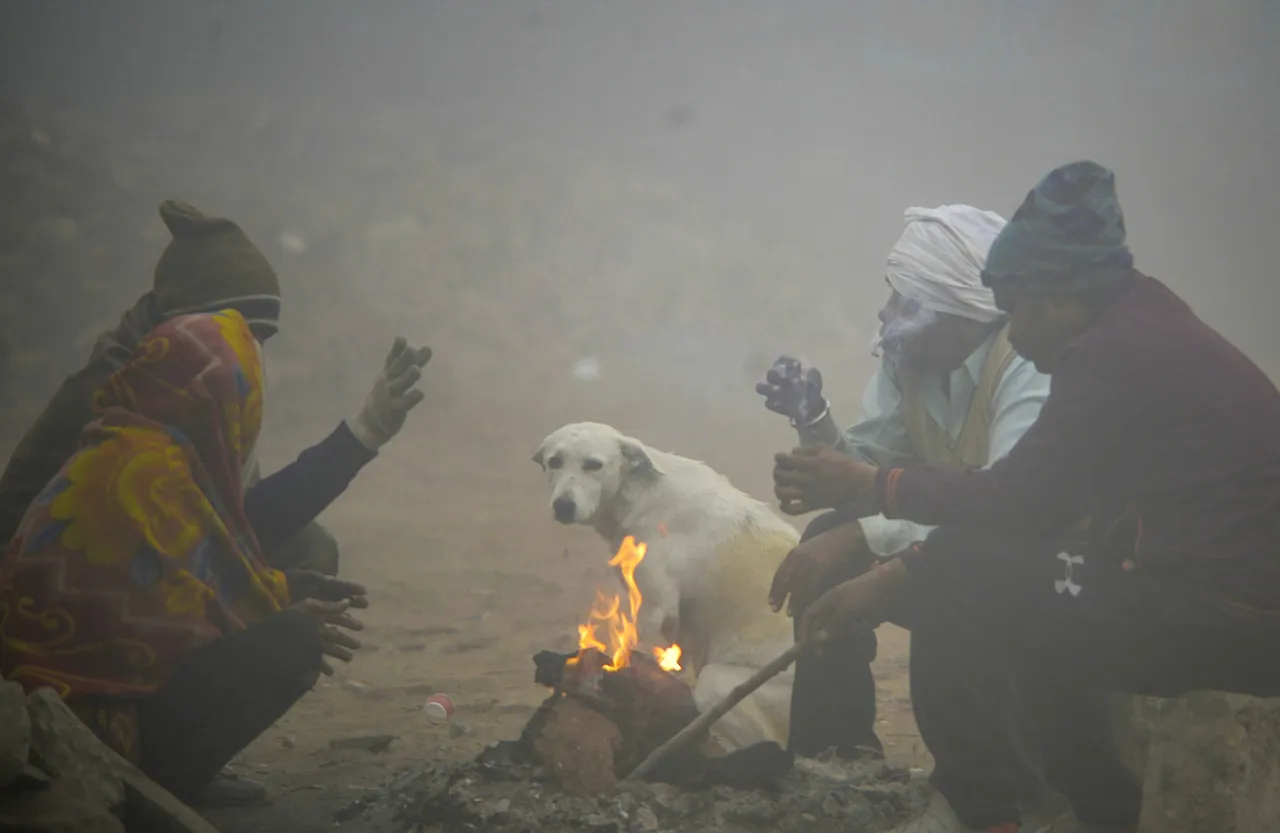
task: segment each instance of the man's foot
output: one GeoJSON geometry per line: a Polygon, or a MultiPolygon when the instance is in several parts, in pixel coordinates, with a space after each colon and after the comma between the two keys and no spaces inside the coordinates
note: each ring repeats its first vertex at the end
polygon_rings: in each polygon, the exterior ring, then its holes
{"type": "Polygon", "coordinates": [[[210,808],[247,806],[264,803],[267,798],[267,790],[264,785],[224,770],[197,794],[193,802],[193,806],[210,808]]]}
{"type": "Polygon", "coordinates": [[[901,824],[890,829],[889,833],[1019,833],[1020,829],[1018,823],[1014,822],[978,829],[968,827],[961,822],[945,797],[934,789],[931,794],[929,803],[924,810],[901,824]]]}
{"type": "Polygon", "coordinates": [[[1061,815],[1047,826],[1041,829],[1036,833],[1137,833],[1138,827],[1136,823],[1123,826],[1101,826],[1089,824],[1080,820],[1072,813],[1061,815]]]}

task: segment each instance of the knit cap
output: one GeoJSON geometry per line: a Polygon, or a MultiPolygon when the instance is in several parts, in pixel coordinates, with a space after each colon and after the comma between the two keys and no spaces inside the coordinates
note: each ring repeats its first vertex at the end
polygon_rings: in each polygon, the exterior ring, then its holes
{"type": "Polygon", "coordinates": [[[190,204],[168,199],[159,206],[159,214],[173,237],[155,267],[153,293],[163,318],[233,308],[242,314],[256,333],[263,337],[278,331],[281,297],[278,276],[262,252],[248,238],[240,227],[229,219],[207,216],[190,204]]]}
{"type": "Polygon", "coordinates": [[[1124,216],[1117,197],[1113,172],[1093,161],[1080,161],[1061,166],[1044,177],[1031,191],[992,244],[982,275],[983,283],[994,288],[1003,286],[1035,291],[1068,292],[1108,286],[1126,277],[1132,271],[1133,257],[1127,245],[1124,216]]]}

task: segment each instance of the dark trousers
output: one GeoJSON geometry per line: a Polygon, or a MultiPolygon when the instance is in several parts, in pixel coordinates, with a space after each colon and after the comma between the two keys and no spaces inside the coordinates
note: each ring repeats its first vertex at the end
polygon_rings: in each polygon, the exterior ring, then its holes
{"type": "MultiPolygon", "coordinates": [[[[873,629],[863,627],[852,633],[833,638],[821,655],[803,655],[796,661],[790,712],[789,750],[798,755],[813,757],[833,748],[841,757],[853,757],[866,749],[881,751],[882,745],[874,730],[876,715],[875,685],[870,666],[877,653],[877,640],[873,629]]],[[[808,540],[855,518],[838,512],[830,512],[817,517],[805,530],[801,540],[808,540]]],[[[849,573],[837,579],[843,581],[856,577],[869,568],[869,564],[850,564],[849,573]]],[[[795,623],[799,627],[800,612],[796,610],[795,623]]]]}
{"type": "Polygon", "coordinates": [[[919,553],[907,557],[909,578],[892,620],[912,630],[910,670],[913,705],[922,736],[937,763],[932,781],[967,825],[978,829],[1018,820],[1017,803],[1023,789],[1024,732],[1031,732],[1031,744],[1048,783],[1065,795],[1079,819],[1102,826],[1136,824],[1141,804],[1141,787],[1117,754],[1105,691],[1171,696],[1193,690],[1218,690],[1264,696],[1280,695],[1280,670],[1273,661],[1280,647],[1280,628],[1245,623],[1203,594],[1204,589],[1181,584],[1163,574],[1158,566],[1123,570],[1119,563],[1087,555],[1074,562],[1043,540],[996,536],[970,529],[935,530],[919,553]]]}
{"type": "Polygon", "coordinates": [[[213,642],[193,654],[179,668],[168,685],[138,705],[138,730],[142,771],[180,799],[189,801],[237,754],[277,720],[313,685],[322,656],[316,625],[306,616],[287,610],[252,627],[213,642]]]}

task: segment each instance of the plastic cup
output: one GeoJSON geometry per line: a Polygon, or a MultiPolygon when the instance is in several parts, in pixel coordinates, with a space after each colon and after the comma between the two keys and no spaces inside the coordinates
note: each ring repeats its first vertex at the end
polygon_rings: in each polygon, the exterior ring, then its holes
{"type": "Polygon", "coordinates": [[[452,719],[455,709],[453,702],[446,694],[438,693],[429,697],[424,705],[423,710],[432,723],[447,723],[452,719]]]}

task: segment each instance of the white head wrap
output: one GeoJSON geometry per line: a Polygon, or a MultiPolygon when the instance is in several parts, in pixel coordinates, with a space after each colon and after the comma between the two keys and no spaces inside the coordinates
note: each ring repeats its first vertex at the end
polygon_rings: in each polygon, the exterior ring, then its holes
{"type": "Polygon", "coordinates": [[[932,209],[909,207],[904,216],[906,227],[887,258],[887,278],[892,288],[905,298],[935,312],[954,315],[982,322],[993,322],[1002,315],[995,305],[992,291],[982,284],[981,275],[989,249],[1006,222],[999,214],[965,205],[950,205],[932,209]]]}

